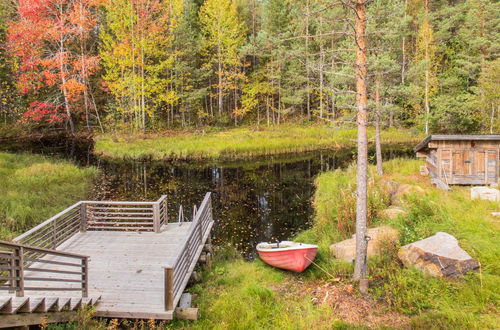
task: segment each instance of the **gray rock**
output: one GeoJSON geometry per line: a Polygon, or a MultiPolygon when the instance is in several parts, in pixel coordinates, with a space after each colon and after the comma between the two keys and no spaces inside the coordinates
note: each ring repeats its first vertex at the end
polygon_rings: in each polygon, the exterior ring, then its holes
{"type": "MultiPolygon", "coordinates": [[[[368,258],[379,254],[385,244],[395,244],[399,239],[399,234],[398,230],[388,226],[381,226],[379,227],[367,229],[367,235],[371,238],[369,239],[367,252],[368,258]]],[[[348,262],[353,262],[356,255],[356,235],[353,235],[351,239],[348,239],[331,245],[330,248],[331,253],[338,259],[341,259],[348,262]]]]}
{"type": "Polygon", "coordinates": [[[456,238],[449,234],[442,232],[437,232],[434,236],[403,246],[398,253],[398,257],[406,267],[414,266],[418,269],[435,277],[447,277],[456,278],[468,272],[479,268],[479,263],[475,260],[465,251],[461,249],[456,238]]]}
{"type": "Polygon", "coordinates": [[[471,198],[474,199],[478,199],[494,201],[500,201],[500,192],[498,189],[479,186],[481,187],[475,187],[471,188],[471,198]]]}

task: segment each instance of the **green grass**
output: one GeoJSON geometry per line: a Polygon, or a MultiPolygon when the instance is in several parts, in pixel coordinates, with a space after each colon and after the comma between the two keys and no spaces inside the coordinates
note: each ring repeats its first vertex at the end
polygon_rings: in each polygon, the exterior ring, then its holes
{"type": "MultiPolygon", "coordinates": [[[[173,132],[136,134],[125,133],[109,134],[98,136],[96,140],[95,151],[97,155],[109,159],[151,159],[155,160],[176,159],[189,159],[193,160],[208,159],[240,159],[257,156],[304,152],[318,150],[334,150],[346,148],[354,148],[356,144],[356,130],[335,128],[325,125],[307,125],[287,124],[278,126],[256,128],[248,127],[211,132],[173,132]]],[[[423,135],[406,131],[393,129],[382,132],[382,140],[384,144],[390,145],[401,144],[415,144],[421,140],[423,135]]],[[[371,130],[369,135],[374,136],[371,130]]]]}
{"type": "Polygon", "coordinates": [[[0,239],[8,240],[56,214],[77,201],[88,197],[92,181],[96,174],[96,168],[80,168],[66,161],[56,160],[39,155],[0,153],[0,239]]]}

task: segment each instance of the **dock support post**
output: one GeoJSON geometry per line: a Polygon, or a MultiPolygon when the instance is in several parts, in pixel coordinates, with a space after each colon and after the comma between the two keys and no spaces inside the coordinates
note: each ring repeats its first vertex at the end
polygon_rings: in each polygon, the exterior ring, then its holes
{"type": "Polygon", "coordinates": [[[17,262],[15,273],[16,271],[16,281],[17,281],[16,285],[17,289],[16,296],[20,297],[24,297],[24,250],[22,246],[15,249],[14,252],[16,260],[16,264],[17,262]]]}
{"type": "Polygon", "coordinates": [[[88,279],[88,257],[86,257],[82,259],[82,297],[84,297],[84,298],[88,297],[89,282],[88,279]]]}
{"type": "Polygon", "coordinates": [[[80,206],[80,231],[82,232],[86,232],[87,230],[87,207],[86,203],[82,202],[82,203],[80,206]]]}
{"type": "Polygon", "coordinates": [[[169,267],[165,267],[164,269],[165,285],[165,292],[164,296],[165,300],[165,309],[166,311],[175,309],[174,308],[173,303],[174,296],[173,289],[173,283],[174,279],[173,268],[169,267]]]}
{"type": "Polygon", "coordinates": [[[160,220],[161,222],[160,215],[160,207],[159,203],[155,202],[153,205],[153,229],[155,233],[160,233],[160,220]]]}

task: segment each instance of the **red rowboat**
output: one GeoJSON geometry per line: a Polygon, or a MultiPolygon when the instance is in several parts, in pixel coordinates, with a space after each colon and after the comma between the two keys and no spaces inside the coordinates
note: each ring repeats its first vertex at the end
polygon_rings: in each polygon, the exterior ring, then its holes
{"type": "Polygon", "coordinates": [[[302,272],[312,263],[317,253],[318,246],[316,245],[295,242],[287,241],[283,241],[279,243],[259,243],[256,248],[261,259],[266,263],[272,266],[296,272],[302,272]]]}

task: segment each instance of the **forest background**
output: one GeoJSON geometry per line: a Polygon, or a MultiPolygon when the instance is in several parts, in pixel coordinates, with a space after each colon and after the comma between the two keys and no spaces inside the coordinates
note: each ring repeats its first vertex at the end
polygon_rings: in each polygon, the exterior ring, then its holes
{"type": "MultiPolygon", "coordinates": [[[[0,119],[7,126],[16,123],[33,130],[63,128],[73,131],[96,130],[156,130],[198,126],[270,125],[288,122],[316,121],[341,126],[356,124],[354,18],[349,1],[301,0],[0,0],[0,119]]],[[[367,15],[368,75],[369,110],[373,119],[378,114],[384,126],[415,127],[427,133],[476,132],[491,133],[500,131],[500,58],[500,2],[490,0],[374,0],[369,2],[367,15]]]]}

